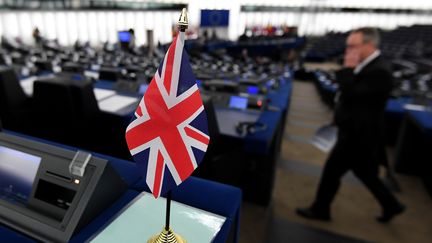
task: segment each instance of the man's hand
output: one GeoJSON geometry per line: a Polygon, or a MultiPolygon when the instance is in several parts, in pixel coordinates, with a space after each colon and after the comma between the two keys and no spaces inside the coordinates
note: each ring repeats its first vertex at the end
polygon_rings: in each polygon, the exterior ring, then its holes
{"type": "Polygon", "coordinates": [[[354,50],[346,50],[344,60],[344,67],[349,68],[356,68],[357,64],[358,66],[360,62],[360,56],[358,51],[354,50]]]}

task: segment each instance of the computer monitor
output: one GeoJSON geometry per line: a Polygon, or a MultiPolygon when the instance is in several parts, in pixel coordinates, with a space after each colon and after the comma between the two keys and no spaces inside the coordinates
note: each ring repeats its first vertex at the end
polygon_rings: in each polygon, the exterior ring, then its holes
{"type": "Polygon", "coordinates": [[[271,79],[266,82],[266,86],[268,89],[272,89],[275,84],[276,83],[274,79],[271,79]]]}
{"type": "Polygon", "coordinates": [[[130,32],[126,31],[119,31],[118,34],[119,43],[120,42],[126,43],[130,42],[131,36],[130,32]]]}
{"type": "Polygon", "coordinates": [[[255,86],[247,86],[247,93],[250,94],[254,94],[252,95],[259,94],[259,87],[255,86]]]}
{"type": "Polygon", "coordinates": [[[246,97],[236,96],[231,96],[229,102],[229,108],[239,109],[244,110],[247,108],[248,103],[248,99],[246,97]]]}
{"type": "Polygon", "coordinates": [[[2,146],[0,146],[0,199],[22,206],[26,206],[31,193],[36,175],[41,161],[40,157],[29,154],[2,146]]]}

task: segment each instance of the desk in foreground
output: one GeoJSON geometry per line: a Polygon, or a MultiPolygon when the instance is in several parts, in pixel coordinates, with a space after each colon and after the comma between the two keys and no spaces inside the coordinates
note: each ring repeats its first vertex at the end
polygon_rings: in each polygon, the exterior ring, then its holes
{"type": "MultiPolygon", "coordinates": [[[[190,177],[184,182],[177,189],[173,191],[173,200],[216,214],[221,215],[226,218],[220,230],[215,237],[213,242],[238,242],[239,223],[239,217],[242,198],[242,193],[240,189],[230,186],[193,177],[190,177]]],[[[73,236],[70,242],[86,242],[93,236],[99,232],[132,201],[144,190],[148,190],[145,183],[145,180],[139,177],[134,163],[127,161],[100,154],[93,153],[93,155],[107,160],[119,174],[126,183],[129,188],[121,197],[92,220],[89,224],[85,226],[73,236]]],[[[33,239],[19,232],[0,224],[0,242],[35,242],[33,239]]],[[[6,133],[42,143],[48,144],[72,151],[78,149],[73,147],[63,145],[45,140],[7,131],[6,133]]],[[[163,225],[161,224],[156,233],[160,231],[163,225]]]]}
{"type": "MultiPolygon", "coordinates": [[[[141,193],[101,232],[95,238],[90,241],[94,243],[124,242],[141,242],[145,243],[152,236],[160,231],[164,224],[165,216],[165,210],[166,198],[154,199],[152,195],[148,193],[141,193]]],[[[225,217],[217,215],[195,208],[174,201],[172,202],[171,225],[173,230],[184,238],[190,243],[198,243],[213,242],[216,235],[220,230],[226,219],[225,217]]]]}

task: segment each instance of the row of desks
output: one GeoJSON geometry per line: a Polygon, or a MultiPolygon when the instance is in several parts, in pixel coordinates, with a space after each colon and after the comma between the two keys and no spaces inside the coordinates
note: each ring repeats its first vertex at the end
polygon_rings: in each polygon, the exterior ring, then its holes
{"type": "MultiPolygon", "coordinates": [[[[266,96],[269,105],[269,109],[261,111],[253,110],[238,110],[225,107],[215,107],[215,114],[219,131],[223,141],[223,162],[214,162],[213,166],[219,167],[217,169],[213,168],[212,176],[204,176],[202,177],[237,186],[243,189],[245,194],[245,199],[254,202],[264,205],[268,204],[271,198],[274,178],[275,165],[281,148],[281,141],[292,88],[291,79],[292,74],[286,74],[282,83],[279,89],[270,91],[266,96]],[[265,124],[265,129],[251,134],[239,134],[235,127],[241,122],[257,122],[261,124],[265,124]],[[258,191],[254,189],[257,187],[262,188],[258,191]],[[232,153],[234,147],[236,151],[232,153]]],[[[141,95],[134,93],[119,93],[115,91],[115,83],[110,81],[98,80],[94,85],[95,94],[101,109],[124,118],[125,121],[130,121],[134,112],[141,95]],[[116,110],[101,106],[108,100],[116,97],[129,99],[135,101],[130,105],[126,105],[124,108],[116,110]]]]}
{"type": "MultiPolygon", "coordinates": [[[[283,86],[279,89],[275,91],[271,91],[266,95],[270,106],[274,108],[271,110],[266,110],[261,112],[249,110],[244,111],[231,109],[223,107],[216,107],[216,115],[220,133],[225,136],[229,136],[239,138],[243,138],[252,142],[246,144],[246,148],[252,148],[247,150],[252,151],[256,151],[260,154],[268,154],[268,145],[270,144],[276,128],[279,124],[281,119],[285,119],[288,108],[290,95],[292,87],[290,77],[287,77],[283,86]],[[252,135],[246,136],[238,134],[235,128],[238,122],[257,121],[267,125],[267,129],[261,132],[258,132],[252,135]]],[[[115,83],[111,81],[99,80],[94,85],[94,90],[100,109],[103,111],[119,115],[129,119],[131,118],[142,95],[135,93],[119,93],[115,91],[115,83]]],[[[35,77],[20,81],[23,87],[28,95],[32,95],[32,87],[35,77]]]]}
{"type": "Polygon", "coordinates": [[[283,83],[279,89],[273,90],[266,94],[266,98],[268,101],[269,108],[261,111],[235,110],[224,107],[216,107],[215,110],[219,128],[222,137],[221,148],[223,151],[213,160],[207,161],[210,173],[204,177],[214,180],[226,183],[240,187],[243,191],[245,200],[251,201],[260,205],[267,206],[271,200],[277,160],[279,155],[286,116],[287,115],[292,88],[291,77],[286,77],[283,83]],[[255,122],[265,126],[265,129],[249,134],[239,134],[236,130],[236,126],[241,122],[255,122]]]}

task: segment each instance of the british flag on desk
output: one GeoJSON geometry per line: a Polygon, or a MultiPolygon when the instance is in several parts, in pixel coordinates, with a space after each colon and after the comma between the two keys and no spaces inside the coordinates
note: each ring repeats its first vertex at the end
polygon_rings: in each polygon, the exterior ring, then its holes
{"type": "Polygon", "coordinates": [[[202,160],[210,140],[208,133],[208,127],[206,115],[200,94],[189,61],[188,56],[184,48],[184,42],[185,36],[184,32],[179,32],[170,46],[161,64],[155,74],[135,113],[135,118],[126,129],[126,139],[130,151],[146,179],[147,184],[156,198],[172,189],[188,178],[202,160]]]}

